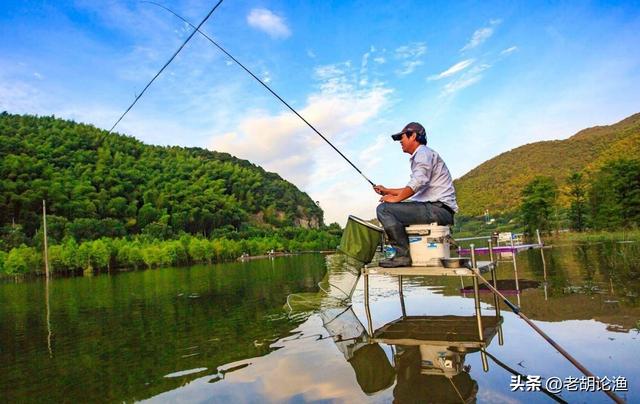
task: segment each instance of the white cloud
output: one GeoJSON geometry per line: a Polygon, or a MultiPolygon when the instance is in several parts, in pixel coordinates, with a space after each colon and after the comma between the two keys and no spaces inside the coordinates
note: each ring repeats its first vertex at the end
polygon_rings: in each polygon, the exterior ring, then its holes
{"type": "Polygon", "coordinates": [[[307,56],[313,59],[317,58],[316,57],[316,55],[312,50],[308,49],[307,50],[307,56]]]}
{"type": "Polygon", "coordinates": [[[38,72],[34,72],[33,75],[33,76],[39,80],[43,80],[44,79],[43,75],[38,72]]]}
{"type": "Polygon", "coordinates": [[[452,94],[463,89],[472,85],[479,81],[483,77],[480,75],[474,75],[472,76],[464,77],[446,84],[443,89],[443,94],[446,95],[452,94]]]}
{"type": "Polygon", "coordinates": [[[290,36],[291,32],[282,18],[271,11],[267,9],[261,9],[257,8],[251,10],[247,17],[247,23],[254,28],[264,31],[273,38],[286,38],[290,36]]]}
{"type": "Polygon", "coordinates": [[[415,58],[421,56],[426,53],[427,48],[425,42],[416,42],[408,45],[400,46],[395,51],[397,57],[401,59],[415,58]]]}
{"type": "Polygon", "coordinates": [[[452,66],[446,70],[436,75],[433,75],[428,78],[428,80],[439,80],[444,78],[449,77],[465,69],[474,63],[474,59],[468,59],[457,63],[452,66]]]}
{"type": "Polygon", "coordinates": [[[455,93],[476,83],[482,79],[482,72],[492,66],[486,64],[482,64],[472,68],[460,77],[455,80],[448,83],[444,86],[443,90],[442,95],[450,95],[455,93]]]}
{"type": "Polygon", "coordinates": [[[365,168],[370,170],[377,166],[382,160],[382,151],[388,142],[388,138],[384,136],[378,136],[373,143],[361,151],[359,158],[364,164],[365,168]]]}
{"type": "MultiPolygon", "coordinates": [[[[262,111],[257,111],[246,117],[231,131],[213,136],[208,144],[211,149],[228,152],[251,161],[262,166],[267,170],[277,172],[300,187],[305,187],[311,184],[312,178],[314,185],[335,175],[338,170],[348,169],[347,165],[337,164],[335,152],[318,136],[297,117],[289,111],[272,114],[262,111]]],[[[354,69],[349,62],[317,67],[313,76],[318,80],[318,91],[308,96],[304,106],[298,109],[301,115],[316,128],[339,149],[344,151],[348,141],[355,137],[350,136],[378,114],[387,104],[391,90],[379,83],[360,86],[356,78],[358,70],[354,69]]]]}
{"type": "Polygon", "coordinates": [[[402,68],[397,70],[396,72],[397,74],[402,76],[410,74],[419,66],[423,64],[423,62],[419,60],[415,60],[417,61],[407,61],[402,64],[402,68]]]}
{"type": "Polygon", "coordinates": [[[374,57],[373,61],[379,64],[382,64],[386,63],[386,59],[384,57],[380,56],[375,58],[374,57]]]}
{"type": "Polygon", "coordinates": [[[262,77],[261,80],[265,83],[267,84],[271,82],[272,80],[271,75],[269,71],[265,71],[262,73],[262,77]]]}
{"type": "Polygon", "coordinates": [[[407,75],[411,73],[419,66],[423,64],[421,57],[427,52],[427,45],[423,42],[416,42],[398,47],[395,51],[395,58],[401,61],[401,68],[396,71],[397,74],[401,76],[407,75]]]}
{"type": "Polygon", "coordinates": [[[380,197],[374,193],[371,187],[361,178],[342,176],[335,176],[338,180],[331,183],[325,188],[318,192],[310,192],[311,199],[320,201],[320,207],[325,213],[325,223],[337,222],[342,226],[344,226],[349,215],[354,215],[366,220],[375,218],[376,206],[378,205],[380,197]],[[342,178],[348,178],[348,180],[339,180],[342,178]]]}
{"type": "Polygon", "coordinates": [[[470,49],[474,48],[478,46],[484,42],[493,35],[494,31],[493,26],[500,24],[502,20],[496,19],[490,21],[490,26],[478,29],[473,33],[472,37],[469,41],[460,51],[463,52],[470,49]]]}
{"type": "Polygon", "coordinates": [[[18,80],[10,79],[0,76],[0,111],[6,111],[14,113],[21,113],[32,114],[34,113],[47,114],[46,109],[43,105],[47,103],[44,99],[47,98],[48,93],[44,93],[37,88],[28,83],[18,80]]]}
{"type": "Polygon", "coordinates": [[[516,46],[512,46],[512,47],[505,49],[499,54],[504,55],[510,54],[518,50],[519,48],[516,46]]]}

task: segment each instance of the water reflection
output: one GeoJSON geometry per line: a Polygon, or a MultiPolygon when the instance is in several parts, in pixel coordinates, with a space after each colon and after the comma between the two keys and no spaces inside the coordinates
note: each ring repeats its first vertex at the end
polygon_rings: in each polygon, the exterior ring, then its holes
{"type": "MultiPolygon", "coordinates": [[[[148,399],[155,402],[376,402],[409,401],[426,393],[437,394],[438,400],[490,402],[548,402],[550,397],[540,393],[510,391],[509,382],[513,374],[565,377],[580,377],[579,372],[488,293],[480,293],[484,339],[491,346],[459,348],[446,319],[473,327],[475,319],[472,289],[458,278],[413,277],[404,279],[404,288],[399,290],[397,278],[379,276],[371,280],[371,333],[367,327],[363,282],[332,257],[326,264],[322,255],[203,267],[166,269],[88,278],[53,279],[48,287],[43,281],[0,284],[0,397],[9,402],[42,401],[134,401],[148,399]],[[414,342],[389,332],[419,322],[432,322],[426,327],[415,327],[414,342]],[[291,293],[301,296],[305,305],[291,314],[282,307],[291,293]],[[490,331],[495,306],[503,308],[498,333],[490,331]],[[450,333],[436,337],[424,336],[429,332],[448,329],[450,333]],[[489,357],[489,371],[483,373],[482,352],[489,357]],[[332,329],[344,318],[350,318],[337,330],[332,329]],[[500,327],[504,333],[504,345],[500,345],[500,327]]],[[[509,262],[498,267],[498,289],[519,291],[522,311],[598,376],[625,376],[629,381],[629,393],[619,393],[630,402],[640,401],[640,334],[640,310],[637,299],[640,288],[640,243],[604,243],[555,246],[551,249],[526,251],[517,256],[518,288],[509,262]]],[[[561,392],[561,398],[571,402],[607,402],[603,393],[561,392]]]]}
{"type": "MultiPolygon", "coordinates": [[[[321,311],[323,325],[348,363],[353,369],[358,384],[363,393],[370,395],[386,389],[395,383],[393,397],[395,402],[475,402],[479,384],[470,376],[470,367],[464,365],[466,355],[486,349],[499,329],[503,319],[499,316],[481,316],[478,308],[475,316],[406,316],[403,304],[403,316],[385,324],[369,334],[351,307],[325,309],[321,311]],[[392,356],[390,361],[381,345],[391,347],[392,356]]],[[[403,302],[403,295],[398,294],[403,302]]]]}
{"type": "Polygon", "coordinates": [[[288,317],[282,311],[282,304],[290,292],[316,290],[316,285],[325,273],[324,256],[310,256],[187,268],[171,268],[83,278],[59,278],[0,284],[0,401],[14,402],[43,401],[129,401],[150,397],[181,386],[205,372],[194,373],[190,370],[206,368],[213,372],[233,361],[267,354],[272,351],[271,344],[287,334],[307,317],[288,317]]]}

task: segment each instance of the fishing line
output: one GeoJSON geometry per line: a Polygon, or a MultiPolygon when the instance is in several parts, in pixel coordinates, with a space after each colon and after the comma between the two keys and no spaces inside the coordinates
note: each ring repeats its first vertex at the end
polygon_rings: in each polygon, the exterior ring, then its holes
{"type": "Polygon", "coordinates": [[[144,88],[140,94],[136,95],[134,100],[108,131],[105,137],[111,133],[118,124],[137,102],[156,79],[164,70],[175,58],[179,53],[195,34],[196,32],[200,32],[199,29],[209,18],[222,2],[224,0],[219,0],[217,4],[213,7],[197,27],[191,25],[195,29],[186,39],[182,44],[156,74],[147,84],[144,88]]]}
{"type": "Polygon", "coordinates": [[[337,148],[319,131],[272,89],[260,79],[244,65],[222,47],[204,32],[199,29],[202,23],[197,27],[181,16],[170,9],[158,3],[151,1],[140,1],[143,3],[148,3],[159,7],[169,12],[193,28],[202,35],[210,42],[231,59],[249,74],[265,88],[288,108],[328,144],[345,160],[368,182],[373,186],[376,186],[369,178],[365,176],[361,170],[359,169],[337,148]]]}

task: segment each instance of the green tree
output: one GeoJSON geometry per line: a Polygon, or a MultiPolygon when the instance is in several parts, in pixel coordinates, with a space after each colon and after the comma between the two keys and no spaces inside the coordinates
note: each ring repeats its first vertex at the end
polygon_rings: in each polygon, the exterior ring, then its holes
{"type": "Polygon", "coordinates": [[[107,244],[104,240],[94,240],[91,244],[90,260],[93,268],[98,269],[104,269],[109,267],[110,257],[110,250],[107,244]]]}
{"type": "Polygon", "coordinates": [[[0,251],[0,274],[5,273],[5,267],[4,265],[7,257],[7,253],[0,251]]]}
{"type": "Polygon", "coordinates": [[[537,176],[523,188],[522,197],[521,212],[524,224],[529,233],[534,233],[536,229],[547,230],[551,230],[551,217],[556,203],[557,193],[557,185],[551,177],[537,176]]]}
{"type": "Polygon", "coordinates": [[[569,189],[568,194],[570,198],[570,206],[569,213],[570,225],[573,230],[582,231],[586,226],[586,216],[587,206],[586,193],[587,195],[586,185],[583,179],[583,175],[580,173],[573,173],[568,177],[567,182],[569,189]]]}
{"type": "Polygon", "coordinates": [[[13,275],[31,273],[38,273],[42,272],[41,258],[37,251],[34,248],[25,246],[21,246],[13,249],[8,253],[4,262],[4,269],[7,274],[13,275]]]}
{"type": "Polygon", "coordinates": [[[594,176],[589,193],[593,227],[599,229],[617,229],[623,227],[640,226],[640,159],[619,159],[608,162],[594,176]]]}

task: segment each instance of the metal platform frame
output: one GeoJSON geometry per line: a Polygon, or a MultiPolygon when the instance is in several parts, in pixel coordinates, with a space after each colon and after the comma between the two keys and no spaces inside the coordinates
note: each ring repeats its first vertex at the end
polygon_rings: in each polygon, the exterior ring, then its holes
{"type": "MultiPolygon", "coordinates": [[[[406,310],[403,293],[403,278],[406,276],[470,276],[473,280],[475,314],[479,341],[482,347],[486,346],[486,341],[483,330],[482,317],[479,294],[479,284],[478,279],[472,270],[474,269],[481,273],[490,272],[492,285],[497,288],[496,263],[493,259],[493,252],[490,239],[488,249],[492,261],[476,261],[475,245],[471,244],[471,268],[447,268],[439,266],[431,267],[411,267],[385,268],[376,266],[372,267],[364,266],[362,270],[362,274],[364,278],[364,296],[365,312],[367,319],[369,336],[373,339],[374,335],[373,325],[369,302],[369,275],[383,275],[398,276],[398,281],[399,293],[403,318],[407,318],[406,310]]],[[[501,319],[499,301],[498,297],[494,293],[494,299],[495,315],[497,319],[501,319]]],[[[488,372],[488,361],[484,349],[480,349],[484,372],[488,372]]],[[[499,345],[503,345],[504,342],[502,330],[502,326],[498,326],[499,345]]]]}

